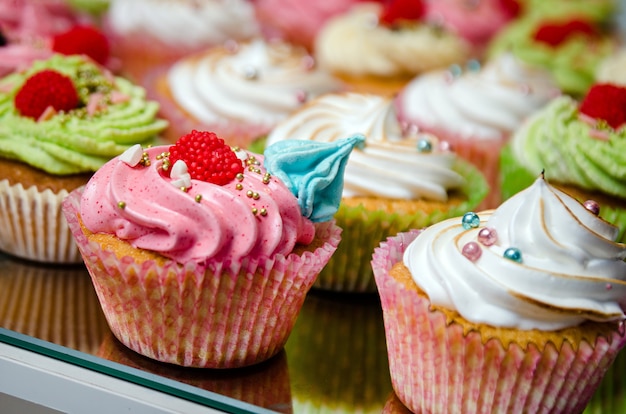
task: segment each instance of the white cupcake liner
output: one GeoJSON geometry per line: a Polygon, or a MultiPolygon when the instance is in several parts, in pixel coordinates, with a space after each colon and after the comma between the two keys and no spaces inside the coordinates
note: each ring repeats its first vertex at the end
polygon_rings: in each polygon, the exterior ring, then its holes
{"type": "Polygon", "coordinates": [[[50,190],[39,191],[34,185],[27,189],[20,184],[10,185],[8,179],[0,180],[0,246],[0,250],[18,257],[39,262],[65,264],[81,263],[82,259],[65,218],[61,210],[61,203],[69,194],[65,189],[56,194],[50,190]]]}

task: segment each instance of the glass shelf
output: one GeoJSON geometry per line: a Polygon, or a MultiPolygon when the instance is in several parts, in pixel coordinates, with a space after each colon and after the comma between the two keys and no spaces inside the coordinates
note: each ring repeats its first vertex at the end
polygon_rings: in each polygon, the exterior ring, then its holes
{"type": "MultiPolygon", "coordinates": [[[[56,358],[220,410],[235,413],[250,412],[309,413],[318,412],[349,413],[408,413],[393,393],[389,377],[382,316],[377,295],[345,295],[312,290],[308,295],[285,349],[269,361],[252,367],[230,370],[190,369],[157,362],[129,350],[111,334],[101,310],[87,271],[83,266],[43,266],[0,255],[0,341],[56,358]]],[[[609,371],[585,414],[626,412],[626,356],[623,352],[609,371]]]]}

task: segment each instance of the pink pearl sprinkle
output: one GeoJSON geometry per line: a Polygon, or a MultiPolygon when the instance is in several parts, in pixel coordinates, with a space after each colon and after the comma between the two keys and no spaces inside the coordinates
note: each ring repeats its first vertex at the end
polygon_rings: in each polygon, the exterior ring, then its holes
{"type": "Polygon", "coordinates": [[[478,243],[472,241],[465,244],[462,249],[462,254],[471,261],[474,262],[479,259],[482,253],[482,251],[478,243]]]}
{"type": "Polygon", "coordinates": [[[598,203],[593,200],[588,200],[583,203],[584,207],[596,216],[599,215],[600,209],[600,207],[598,203]]]}
{"type": "Polygon", "coordinates": [[[607,283],[605,287],[607,289],[605,290],[610,290],[612,289],[612,285],[609,283],[607,283]]]}
{"type": "Polygon", "coordinates": [[[438,147],[439,150],[443,152],[452,152],[453,150],[452,144],[450,142],[446,141],[440,141],[438,147]]]}
{"type": "Polygon", "coordinates": [[[490,246],[494,244],[497,240],[497,233],[495,229],[487,227],[483,227],[479,232],[478,235],[478,241],[482,244],[486,246],[490,246]]]}

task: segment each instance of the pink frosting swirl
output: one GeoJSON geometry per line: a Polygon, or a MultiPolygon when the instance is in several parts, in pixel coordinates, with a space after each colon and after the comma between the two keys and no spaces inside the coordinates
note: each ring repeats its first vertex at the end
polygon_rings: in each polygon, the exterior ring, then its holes
{"type": "Polygon", "coordinates": [[[118,156],[98,170],[86,186],[81,200],[80,213],[84,226],[92,232],[113,234],[139,248],[157,252],[180,263],[195,261],[199,263],[237,261],[244,257],[252,259],[272,257],[277,254],[285,255],[291,252],[296,244],[309,244],[315,235],[314,223],[302,216],[297,200],[283,183],[273,176],[264,180],[263,157],[243,150],[237,150],[238,157],[253,168],[245,168],[242,179],[236,179],[223,186],[193,179],[186,191],[182,191],[163,170],[163,160],[158,160],[156,156],[169,150],[167,145],[144,150],[151,162],[147,167],[141,163],[133,167],[118,156]]]}

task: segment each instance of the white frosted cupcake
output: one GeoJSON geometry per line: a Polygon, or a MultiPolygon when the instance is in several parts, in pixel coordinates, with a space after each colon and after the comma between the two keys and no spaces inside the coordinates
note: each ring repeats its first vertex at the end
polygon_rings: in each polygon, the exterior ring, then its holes
{"type": "Polygon", "coordinates": [[[363,134],[366,138],[364,147],[355,149],[347,163],[341,206],[335,218],[345,230],[338,250],[316,281],[316,287],[340,291],[374,292],[375,288],[370,262],[371,253],[381,240],[397,232],[425,226],[476,207],[487,193],[487,186],[480,172],[469,163],[462,160],[435,136],[402,129],[396,116],[391,98],[374,95],[347,92],[338,94],[327,94],[312,101],[277,126],[267,137],[267,145],[285,140],[332,142],[355,133],[363,134]]]}
{"type": "Polygon", "coordinates": [[[499,412],[582,412],[614,359],[626,343],[622,303],[626,294],[626,245],[614,242],[618,230],[570,196],[550,186],[541,176],[529,187],[493,210],[467,214],[435,224],[421,231],[400,234],[384,242],[375,250],[372,263],[382,304],[393,389],[399,398],[411,411],[437,413],[460,412],[484,413],[499,412]]]}
{"type": "Polygon", "coordinates": [[[280,121],[299,108],[308,100],[323,93],[336,90],[340,87],[339,82],[326,72],[316,68],[312,57],[302,48],[281,42],[267,42],[261,39],[255,41],[215,48],[181,59],[170,68],[155,71],[150,82],[151,95],[161,103],[161,114],[172,123],[167,136],[172,142],[187,131],[193,129],[205,129],[215,131],[227,142],[232,145],[246,146],[251,140],[265,134],[280,121]]]}
{"type": "Polygon", "coordinates": [[[492,208],[500,203],[498,176],[499,153],[503,145],[528,116],[544,106],[560,92],[548,70],[527,66],[511,55],[505,54],[481,66],[477,61],[469,61],[465,70],[458,66],[453,66],[446,70],[431,72],[415,78],[402,90],[396,101],[399,117],[403,123],[417,127],[421,131],[434,133],[451,144],[455,152],[478,167],[485,176],[490,186],[490,193],[481,207],[492,208]]]}

